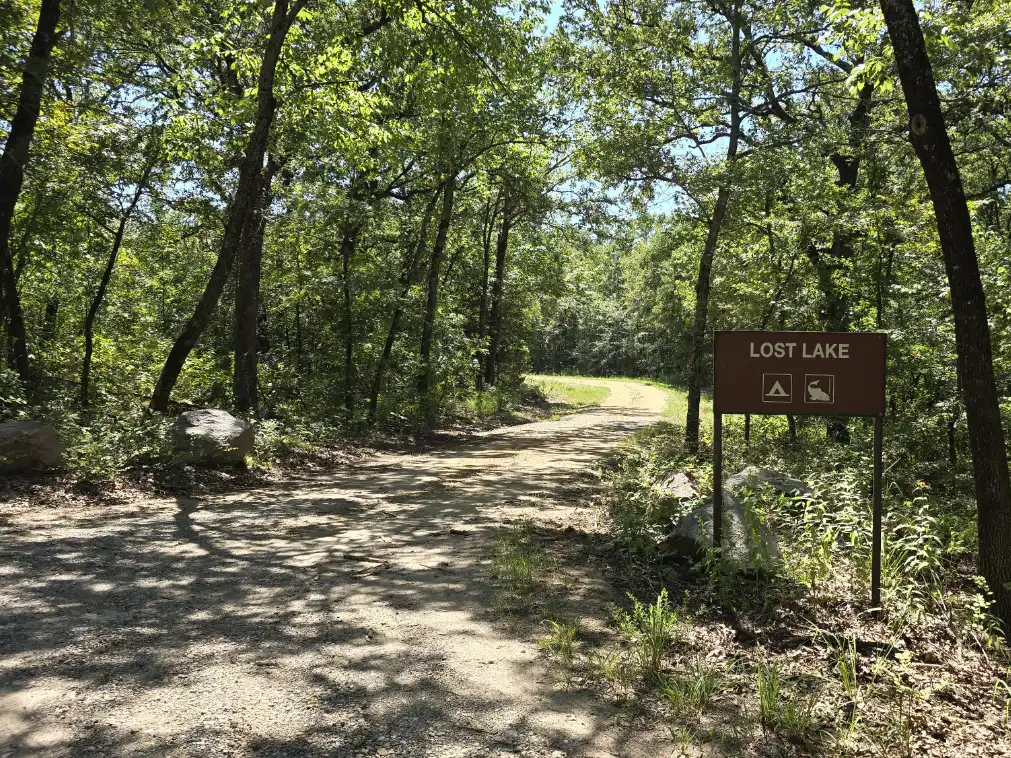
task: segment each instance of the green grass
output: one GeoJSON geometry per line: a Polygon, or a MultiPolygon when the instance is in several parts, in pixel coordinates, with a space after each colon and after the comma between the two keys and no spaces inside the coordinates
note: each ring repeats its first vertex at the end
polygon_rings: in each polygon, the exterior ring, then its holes
{"type": "Polygon", "coordinates": [[[723,682],[720,670],[700,656],[696,656],[684,671],[670,676],[660,674],[659,681],[661,694],[674,709],[686,708],[695,711],[702,711],[722,687],[723,682]]]}
{"type": "Polygon", "coordinates": [[[664,657],[687,622],[683,609],[672,605],[669,599],[667,588],[663,588],[653,604],[647,606],[630,594],[629,596],[634,605],[631,613],[616,608],[612,608],[612,614],[625,640],[643,678],[648,680],[657,678],[660,673],[664,657]]]}
{"type": "MultiPolygon", "coordinates": [[[[564,402],[574,405],[599,405],[607,396],[606,392],[596,402],[580,403],[566,398],[569,393],[575,396],[587,391],[595,394],[607,389],[606,385],[611,382],[632,382],[654,387],[664,392],[666,396],[666,403],[660,415],[663,420],[684,422],[687,411],[687,393],[683,388],[656,380],[633,377],[589,377],[570,375],[530,375],[525,377],[529,384],[540,387],[553,402],[564,402]],[[586,380],[592,378],[593,385],[577,384],[566,380],[586,380]],[[558,392],[557,396],[553,396],[551,392],[558,392]]],[[[701,418],[703,427],[712,428],[712,406],[711,397],[703,395],[701,407],[701,418]]]]}
{"type": "Polygon", "coordinates": [[[547,635],[539,640],[540,647],[553,653],[566,665],[571,664],[577,647],[578,626],[574,623],[566,621],[547,620],[545,623],[549,630],[547,635]]]}
{"type": "Polygon", "coordinates": [[[528,524],[504,529],[497,537],[492,558],[491,575],[499,590],[494,604],[496,610],[507,615],[514,614],[524,615],[530,613],[543,602],[545,578],[548,567],[548,556],[537,542],[528,524]]]}
{"type": "Polygon", "coordinates": [[[539,388],[551,402],[560,403],[576,407],[593,407],[601,405],[610,394],[610,390],[605,384],[588,384],[568,382],[562,377],[533,376],[529,375],[525,378],[528,383],[539,388]]]}

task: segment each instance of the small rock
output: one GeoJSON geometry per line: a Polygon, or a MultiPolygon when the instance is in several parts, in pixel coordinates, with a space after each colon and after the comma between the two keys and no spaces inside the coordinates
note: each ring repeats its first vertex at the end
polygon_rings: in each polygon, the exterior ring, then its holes
{"type": "Polygon", "coordinates": [[[698,494],[694,484],[684,471],[679,471],[667,476],[656,488],[662,496],[680,500],[688,500],[696,498],[698,494]]]}

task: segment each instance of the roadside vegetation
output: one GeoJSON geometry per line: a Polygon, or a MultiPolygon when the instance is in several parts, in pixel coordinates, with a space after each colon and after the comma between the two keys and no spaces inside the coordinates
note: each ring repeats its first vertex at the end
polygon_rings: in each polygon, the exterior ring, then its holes
{"type": "Polygon", "coordinates": [[[811,485],[813,496],[793,499],[758,487],[741,496],[748,513],[776,531],[782,560],[743,572],[730,570],[713,551],[693,562],[664,552],[663,539],[683,515],[706,500],[712,479],[710,450],[688,454],[681,425],[665,420],[632,436],[604,468],[605,490],[597,506],[606,516],[607,532],[600,535],[599,548],[611,564],[612,608],[608,615],[556,599],[554,607],[543,604],[546,591],[557,582],[558,564],[533,563],[525,587],[538,586],[541,603],[525,608],[532,621],[541,624],[541,647],[557,661],[561,687],[590,688],[622,704],[627,718],[668,733],[675,755],[728,755],[923,756],[1006,755],[1011,748],[1011,691],[1007,680],[1011,657],[999,620],[990,613],[983,580],[974,573],[973,504],[957,471],[924,468],[914,449],[915,430],[892,426],[888,434],[883,608],[870,608],[870,429],[854,423],[851,443],[844,448],[825,438],[823,421],[800,420],[794,440],[784,418],[751,419],[750,443],[745,444],[743,419],[732,417],[726,425],[725,469],[729,474],[751,464],[779,470],[811,485]],[[698,498],[673,502],[658,485],[677,470],[698,484],[698,498]],[[584,627],[603,624],[607,634],[585,634],[584,627]]]}

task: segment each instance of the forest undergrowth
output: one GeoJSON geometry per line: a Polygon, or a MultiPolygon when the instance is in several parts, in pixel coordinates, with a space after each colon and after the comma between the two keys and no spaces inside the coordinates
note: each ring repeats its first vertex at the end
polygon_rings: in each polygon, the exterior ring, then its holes
{"type": "Polygon", "coordinates": [[[392,414],[373,427],[343,419],[339,413],[316,419],[297,415],[245,416],[255,429],[256,443],[252,454],[240,468],[201,466],[182,459],[170,436],[173,417],[148,412],[131,400],[107,398],[100,408],[83,409],[69,397],[50,399],[43,410],[25,407],[22,416],[52,422],[66,447],[61,469],[33,475],[4,477],[0,483],[0,501],[14,506],[93,499],[129,500],[145,496],[202,494],[242,489],[285,479],[335,471],[370,452],[419,448],[451,442],[475,431],[555,417],[600,402],[607,393],[575,397],[545,392],[535,383],[512,382],[481,392],[464,392],[445,401],[434,423],[418,414],[392,414]]]}
{"type": "MultiPolygon", "coordinates": [[[[824,422],[799,420],[796,439],[791,440],[785,418],[753,419],[750,444],[745,444],[742,418],[725,423],[725,471],[728,475],[750,465],[782,471],[809,483],[813,496],[793,499],[763,489],[746,490],[741,497],[747,513],[776,531],[783,559],[748,576],[730,570],[713,551],[698,563],[675,559],[657,547],[682,514],[702,503],[712,489],[710,439],[697,457],[686,453],[682,425],[663,421],[632,436],[603,468],[609,561],[615,586],[629,595],[613,606],[606,636],[586,634],[577,614],[545,617],[542,645],[557,661],[565,687],[590,687],[620,703],[626,716],[648,728],[669,730],[674,755],[745,755],[926,756],[1011,755],[1011,655],[976,574],[975,510],[964,466],[925,465],[917,454],[915,432],[891,421],[887,426],[882,609],[870,608],[871,428],[858,420],[850,423],[851,443],[843,445],[825,440],[824,422]],[[664,496],[657,483],[675,471],[684,471],[699,487],[698,499],[680,503],[664,496]]],[[[532,558],[528,544],[523,550],[527,567],[551,565],[532,558]]],[[[550,603],[540,613],[550,616],[550,603]]]]}

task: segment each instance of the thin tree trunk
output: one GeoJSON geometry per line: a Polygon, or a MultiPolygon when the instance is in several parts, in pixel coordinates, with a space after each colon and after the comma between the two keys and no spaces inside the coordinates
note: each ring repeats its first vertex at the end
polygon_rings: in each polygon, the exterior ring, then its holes
{"type": "Polygon", "coordinates": [[[910,118],[910,137],[929,187],[948,278],[955,323],[956,346],[964,394],[977,503],[980,572],[986,579],[995,601],[996,609],[1006,627],[1011,627],[1011,481],[993,366],[989,325],[968,207],[956,161],[950,144],[931,67],[913,0],[880,0],[895,54],[895,58],[910,118]]]}
{"type": "Polygon", "coordinates": [[[90,404],[90,377],[94,343],[94,326],[105,298],[118,257],[127,225],[139,201],[146,189],[155,164],[151,160],[145,167],[144,171],[137,183],[133,196],[121,215],[113,239],[109,256],[96,293],[89,306],[84,325],[85,350],[80,381],[80,402],[84,407],[90,404]]]}
{"type": "MultiPolygon", "coordinates": [[[[844,332],[851,328],[850,300],[839,280],[850,276],[849,265],[854,255],[854,244],[852,235],[836,226],[833,231],[832,242],[829,248],[820,250],[812,244],[808,249],[808,256],[816,270],[825,304],[821,316],[824,327],[829,331],[844,332]]],[[[832,155],[831,159],[838,172],[836,185],[852,193],[857,189],[861,156],[870,122],[870,110],[874,89],[874,84],[865,83],[860,90],[857,104],[849,118],[850,125],[848,134],[849,154],[841,152],[832,155]]],[[[849,443],[850,437],[847,417],[833,416],[826,419],[826,434],[829,439],[841,443],[849,443]]]]}
{"type": "Polygon", "coordinates": [[[489,386],[494,386],[497,382],[501,357],[503,309],[503,299],[506,257],[508,249],[508,239],[513,219],[508,190],[506,190],[503,203],[502,221],[496,245],[495,279],[492,288],[492,293],[489,324],[489,349],[486,361],[486,381],[489,386]]]}
{"type": "Polygon", "coordinates": [[[489,203],[486,210],[482,233],[483,252],[481,289],[479,301],[478,320],[478,368],[476,380],[476,388],[478,392],[483,392],[487,359],[487,351],[485,344],[487,332],[490,270],[490,257],[491,241],[494,225],[494,220],[497,213],[498,199],[493,203],[489,203]]]}
{"type": "Polygon", "coordinates": [[[193,313],[169,352],[149,404],[150,410],[165,411],[173,388],[188,356],[206,327],[228,279],[235,258],[240,248],[244,228],[250,217],[250,207],[259,197],[264,159],[276,107],[273,92],[275,74],[285,38],[297,14],[307,0],[295,0],[289,11],[288,0],[275,0],[268,38],[260,68],[257,89],[257,109],[254,123],[240,167],[240,172],[235,194],[229,208],[219,254],[206,286],[193,313]]]}
{"type": "Polygon", "coordinates": [[[707,347],[706,340],[709,298],[711,289],[711,271],[734,180],[733,171],[737,153],[741,123],[739,102],[742,83],[741,62],[740,4],[734,2],[731,21],[732,33],[731,56],[732,82],[730,98],[730,126],[726,162],[726,175],[718,189],[716,203],[711,217],[705,246],[701,257],[696,288],[696,303],[689,356],[688,377],[688,406],[686,420],[686,444],[691,453],[697,452],[699,444],[701,393],[703,379],[702,368],[707,347]]]}
{"type": "Polygon", "coordinates": [[[270,205],[272,180],[281,164],[268,155],[266,169],[258,180],[258,192],[250,206],[240,239],[235,306],[233,373],[233,391],[236,407],[242,411],[258,411],[258,373],[260,294],[263,246],[266,228],[266,211],[270,205]]]}
{"type": "Polygon", "coordinates": [[[58,327],[58,319],[61,302],[57,295],[53,295],[47,299],[42,330],[40,336],[40,342],[45,343],[51,342],[55,338],[58,327]]]}
{"type": "Polygon", "coordinates": [[[399,332],[405,306],[411,287],[416,281],[427,239],[428,230],[434,209],[442,190],[441,185],[431,196],[423,214],[419,238],[411,257],[407,260],[400,282],[400,287],[383,350],[378,363],[370,391],[369,401],[368,422],[370,426],[374,425],[385,372],[390,360],[395,342],[399,332]]]}
{"type": "Polygon", "coordinates": [[[456,175],[454,171],[447,177],[443,191],[443,204],[436,239],[434,243],[429,268],[426,305],[420,348],[421,367],[417,384],[418,393],[427,419],[430,420],[433,409],[430,396],[433,374],[431,355],[434,339],[438,305],[439,274],[444,255],[453,209],[456,175]]]}
{"type": "Polygon", "coordinates": [[[352,291],[350,279],[352,259],[356,248],[358,231],[356,225],[352,224],[346,228],[341,242],[343,305],[344,352],[343,401],[348,421],[352,418],[354,402],[353,352],[354,339],[353,334],[352,291]]]}
{"type": "Polygon", "coordinates": [[[10,247],[11,229],[15,210],[24,182],[24,172],[29,160],[30,145],[40,113],[42,97],[52,50],[58,39],[56,29],[60,16],[60,0],[42,0],[36,30],[23,71],[17,107],[0,161],[0,274],[13,364],[27,393],[32,387],[26,329],[10,247]]]}

